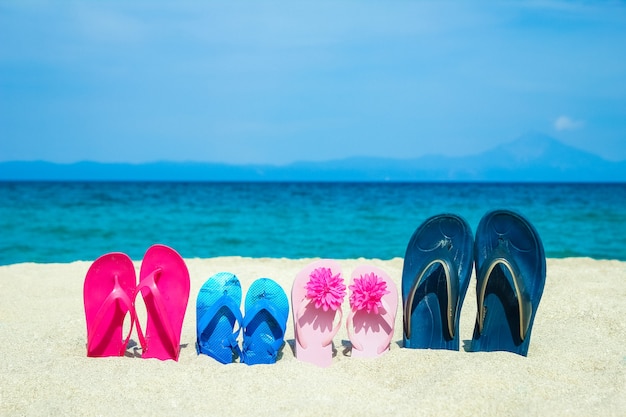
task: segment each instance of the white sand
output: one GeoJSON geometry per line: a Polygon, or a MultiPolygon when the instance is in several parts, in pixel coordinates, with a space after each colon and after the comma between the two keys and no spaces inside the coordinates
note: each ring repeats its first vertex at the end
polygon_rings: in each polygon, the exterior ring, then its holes
{"type": "MultiPolygon", "coordinates": [[[[218,271],[231,271],[240,278],[244,292],[257,277],[271,277],[280,283],[289,295],[295,274],[311,260],[228,258],[187,260],[193,284],[181,341],[183,347],[179,362],[151,360],[130,357],[87,358],[82,288],[89,261],[66,264],[20,264],[0,267],[0,416],[27,415],[213,415],[217,416],[268,415],[360,416],[369,415],[503,415],[626,416],[626,262],[581,259],[548,260],[547,282],[532,334],[528,358],[508,353],[479,353],[402,349],[402,316],[399,313],[391,351],[377,360],[357,360],[344,355],[342,345],[348,337],[344,326],[334,340],[339,350],[330,368],[322,369],[296,360],[288,343],[280,360],[274,365],[247,366],[242,364],[222,365],[208,357],[195,355],[195,299],[201,284],[218,271]]],[[[369,263],[384,268],[399,285],[403,259],[385,260],[339,260],[347,276],[357,264],[369,263]]],[[[471,338],[476,310],[473,279],[462,310],[461,337],[465,341],[471,338]]],[[[293,324],[288,322],[286,341],[293,343],[293,324]]]]}

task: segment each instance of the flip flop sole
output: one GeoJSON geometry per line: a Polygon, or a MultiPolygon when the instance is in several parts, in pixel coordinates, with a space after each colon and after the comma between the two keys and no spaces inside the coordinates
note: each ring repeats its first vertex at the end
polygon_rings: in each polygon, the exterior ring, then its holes
{"type": "Polygon", "coordinates": [[[413,234],[407,246],[402,273],[403,321],[404,326],[403,337],[404,347],[410,348],[459,350],[459,341],[458,326],[460,311],[471,276],[473,261],[473,236],[470,227],[464,219],[454,214],[440,214],[427,219],[413,234]]]}
{"type": "Polygon", "coordinates": [[[546,275],[546,264],[544,248],[538,233],[529,221],[520,214],[507,210],[496,210],[486,214],[481,220],[476,233],[475,251],[475,260],[477,272],[477,298],[478,312],[471,347],[471,351],[508,351],[527,356],[534,321],[538,306],[542,296],[546,275]]]}
{"type": "Polygon", "coordinates": [[[122,253],[109,253],[98,258],[90,267],[85,278],[83,290],[84,305],[87,328],[87,355],[91,357],[123,356],[128,338],[123,338],[123,327],[125,318],[129,313],[133,313],[132,309],[136,280],[134,265],[128,256],[122,253]]]}
{"type": "Polygon", "coordinates": [[[294,327],[295,344],[294,349],[296,358],[301,361],[311,363],[321,367],[327,367],[332,364],[333,350],[332,338],[334,334],[334,329],[339,327],[334,324],[337,312],[332,310],[324,311],[316,306],[308,300],[306,287],[314,270],[321,268],[330,268],[332,275],[341,274],[341,266],[333,260],[319,260],[308,265],[299,272],[294,281],[291,292],[292,316],[294,327]]]}
{"type": "Polygon", "coordinates": [[[145,346],[143,346],[142,358],[156,358],[162,360],[172,359],[177,360],[180,352],[180,340],[183,322],[190,291],[190,281],[188,269],[182,257],[174,250],[164,245],[152,245],[145,254],[141,265],[139,290],[142,295],[146,309],[147,317],[145,336],[145,346]]]}
{"type": "Polygon", "coordinates": [[[276,362],[280,350],[284,344],[284,335],[289,312],[289,301],[282,287],[274,281],[268,278],[260,278],[252,283],[246,294],[245,303],[245,312],[243,334],[243,345],[242,356],[243,362],[249,365],[260,364],[271,364],[276,362]]]}
{"type": "Polygon", "coordinates": [[[242,298],[242,291],[240,283],[237,277],[231,273],[221,272],[209,278],[203,285],[199,291],[196,304],[197,342],[198,353],[204,353],[225,364],[232,363],[236,355],[233,345],[236,340],[237,331],[234,330],[241,314],[239,310],[242,298]]]}
{"type": "Polygon", "coordinates": [[[352,274],[351,284],[354,284],[356,278],[360,278],[368,274],[374,273],[380,280],[385,282],[388,293],[382,296],[381,301],[382,306],[378,313],[361,310],[351,313],[346,324],[350,340],[352,344],[351,357],[356,358],[375,358],[380,356],[385,352],[389,350],[389,346],[394,333],[394,327],[398,304],[398,292],[395,284],[386,272],[379,268],[365,265],[356,268],[352,274]]]}

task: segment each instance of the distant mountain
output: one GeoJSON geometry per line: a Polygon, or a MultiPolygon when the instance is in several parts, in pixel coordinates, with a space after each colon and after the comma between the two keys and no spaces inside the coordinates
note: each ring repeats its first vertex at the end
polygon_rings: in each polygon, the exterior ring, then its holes
{"type": "Polygon", "coordinates": [[[119,164],[88,162],[60,164],[39,161],[27,162],[0,162],[0,180],[51,181],[81,180],[90,181],[317,181],[445,181],[532,182],[543,181],[566,182],[626,182],[626,161],[612,162],[590,153],[566,145],[548,136],[536,134],[528,134],[512,142],[504,144],[483,153],[464,157],[451,157],[431,155],[413,159],[393,159],[370,157],[355,157],[323,162],[299,162],[284,166],[260,165],[234,165],[211,163],[190,163],[160,162],[141,164],[119,164]]]}

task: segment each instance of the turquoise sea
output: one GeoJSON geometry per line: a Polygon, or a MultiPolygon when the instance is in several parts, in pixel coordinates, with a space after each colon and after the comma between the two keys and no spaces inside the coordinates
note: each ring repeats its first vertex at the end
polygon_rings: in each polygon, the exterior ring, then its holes
{"type": "Polygon", "coordinates": [[[304,257],[353,258],[361,257],[387,259],[403,256],[411,234],[429,216],[445,212],[457,213],[465,217],[474,230],[485,211],[498,208],[514,209],[522,213],[534,224],[543,240],[548,258],[583,257],[626,260],[626,184],[542,184],[428,183],[200,183],[0,182],[0,265],[27,262],[47,263],[92,260],[105,253],[113,251],[125,252],[135,259],[141,259],[146,249],[154,243],[168,244],[186,258],[227,256],[300,258],[304,257]]]}

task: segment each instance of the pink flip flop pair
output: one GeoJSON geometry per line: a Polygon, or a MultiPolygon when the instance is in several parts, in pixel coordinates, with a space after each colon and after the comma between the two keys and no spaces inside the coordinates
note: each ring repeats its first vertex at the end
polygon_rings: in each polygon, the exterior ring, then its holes
{"type": "MultiPolygon", "coordinates": [[[[307,266],[297,275],[292,288],[291,299],[295,338],[295,355],[297,359],[323,367],[331,366],[333,353],[332,341],[339,329],[343,315],[341,306],[346,295],[346,289],[339,264],[331,260],[320,260],[307,266]],[[338,313],[339,319],[335,320],[338,313]]],[[[346,321],[347,331],[352,347],[352,358],[374,358],[380,356],[388,350],[393,336],[398,300],[397,287],[384,270],[371,266],[361,266],[353,271],[349,288],[350,312],[346,321]]]]}
{"type": "Polygon", "coordinates": [[[129,257],[122,253],[109,253],[98,258],[90,267],[85,278],[83,292],[87,332],[87,356],[92,357],[123,356],[135,324],[142,351],[142,358],[172,359],[177,361],[179,356],[181,331],[190,291],[190,282],[188,270],[182,257],[175,250],[163,245],[153,245],[145,254],[141,265],[138,286],[133,263],[129,257]],[[142,295],[147,315],[146,329],[144,334],[140,325],[135,308],[135,297],[140,293],[142,295]],[[123,335],[124,320],[130,314],[130,328],[127,335],[123,335]]]}

